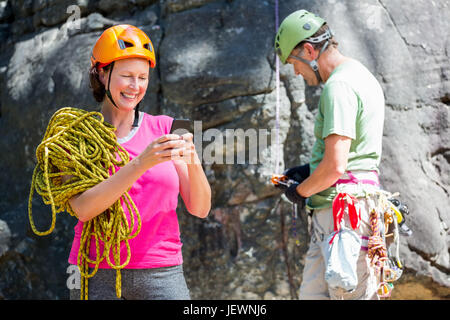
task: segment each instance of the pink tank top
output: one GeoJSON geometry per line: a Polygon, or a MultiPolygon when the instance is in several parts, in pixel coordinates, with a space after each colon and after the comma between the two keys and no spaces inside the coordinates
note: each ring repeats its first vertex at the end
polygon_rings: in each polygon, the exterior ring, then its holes
{"type": "MultiPolygon", "coordinates": [[[[136,181],[128,192],[139,211],[142,222],[141,231],[137,236],[129,241],[131,252],[131,258],[126,268],[140,269],[172,266],[182,264],[182,258],[179,226],[176,212],[179,190],[179,178],[172,160],[157,165],[148,170],[136,181]]],[[[128,151],[131,160],[139,154],[156,138],[169,133],[173,119],[168,116],[154,116],[141,112],[138,127],[133,129],[127,137],[117,140],[128,151]]],[[[75,235],[69,258],[69,264],[77,264],[77,260],[83,223],[79,221],[75,227],[75,235]]],[[[126,262],[127,252],[124,242],[121,247],[121,263],[126,262]]],[[[91,259],[96,257],[95,241],[91,241],[90,252],[91,259]]],[[[110,268],[105,258],[100,264],[99,268],[110,268]]],[[[125,204],[122,205],[128,215],[128,211],[125,204]]],[[[99,250],[103,251],[102,242],[99,250]]]]}

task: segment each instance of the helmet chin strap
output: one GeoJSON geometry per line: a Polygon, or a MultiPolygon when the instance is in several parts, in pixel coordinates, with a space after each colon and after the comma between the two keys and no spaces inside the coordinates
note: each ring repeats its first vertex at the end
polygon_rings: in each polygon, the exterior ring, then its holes
{"type": "Polygon", "coordinates": [[[138,103],[135,108],[134,123],[133,121],[132,127],[138,127],[139,125],[138,126],[139,118],[139,103],[138,103]]]}
{"type": "MultiPolygon", "coordinates": [[[[110,90],[110,86],[111,76],[114,66],[114,60],[111,64],[111,68],[109,73],[108,82],[108,87],[105,91],[106,94],[113,105],[117,108],[118,108],[113,99],[110,90]]],[[[139,117],[139,102],[134,109],[135,111],[134,120],[132,126],[133,127],[138,127],[139,117]]]]}
{"type": "Polygon", "coordinates": [[[319,70],[318,60],[323,52],[325,51],[329,44],[329,41],[326,41],[326,42],[321,49],[317,58],[311,61],[305,59],[299,56],[290,55],[289,57],[303,62],[307,64],[311,67],[314,72],[319,83],[322,83],[323,81],[320,75],[319,70]]]}
{"type": "Polygon", "coordinates": [[[117,108],[118,108],[113,99],[111,94],[110,89],[111,76],[113,71],[114,65],[114,60],[111,64],[111,68],[109,73],[108,82],[108,87],[105,91],[106,94],[113,105],[117,108]]]}

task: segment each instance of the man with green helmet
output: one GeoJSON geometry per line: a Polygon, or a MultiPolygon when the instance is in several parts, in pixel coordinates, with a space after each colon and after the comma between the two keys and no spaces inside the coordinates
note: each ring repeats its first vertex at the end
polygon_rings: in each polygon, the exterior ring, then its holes
{"type": "MultiPolygon", "coordinates": [[[[354,217],[358,223],[356,227],[350,222],[351,218],[347,207],[341,222],[361,239],[367,239],[371,234],[369,219],[369,211],[375,198],[360,196],[370,194],[374,190],[379,190],[378,168],[380,164],[384,115],[384,96],[381,86],[373,75],[359,62],[340,53],[332,33],[325,20],[305,10],[299,10],[292,13],[282,21],[275,38],[275,50],[282,64],[291,64],[296,75],[301,75],[310,86],[324,85],[320,98],[314,127],[315,143],[312,149],[312,156],[308,164],[288,169],[283,174],[296,182],[287,187],[283,187],[286,197],[294,203],[303,203],[306,199],[306,207],[312,218],[312,227],[311,240],[306,257],[299,299],[378,299],[377,290],[379,285],[376,274],[364,249],[364,241],[358,249],[353,267],[348,270],[341,270],[344,278],[354,272],[355,285],[345,285],[329,276],[330,263],[335,263],[326,255],[330,245],[329,238],[340,224],[336,223],[332,206],[337,195],[344,191],[354,198],[359,215],[354,217]]],[[[345,197],[348,206],[352,205],[350,197],[345,197]]]]}

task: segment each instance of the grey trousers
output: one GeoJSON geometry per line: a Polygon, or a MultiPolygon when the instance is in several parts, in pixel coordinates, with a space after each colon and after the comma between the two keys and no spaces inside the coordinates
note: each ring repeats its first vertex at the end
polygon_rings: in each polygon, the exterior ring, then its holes
{"type": "MultiPolygon", "coordinates": [[[[121,299],[130,300],[190,300],[190,294],[184,277],[182,265],[148,269],[121,269],[122,285],[122,295],[121,299]]],[[[88,300],[118,300],[115,287],[116,281],[116,271],[112,269],[99,269],[93,277],[88,279],[88,300]]],[[[80,300],[80,289],[70,289],[70,300],[80,300]]]]}

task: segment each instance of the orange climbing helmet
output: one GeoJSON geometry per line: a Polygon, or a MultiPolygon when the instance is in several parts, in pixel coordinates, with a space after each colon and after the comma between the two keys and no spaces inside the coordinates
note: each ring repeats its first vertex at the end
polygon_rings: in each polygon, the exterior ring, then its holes
{"type": "Polygon", "coordinates": [[[154,68],[156,64],[155,54],[153,45],[149,37],[140,29],[131,25],[123,24],[111,27],[105,30],[95,44],[91,56],[91,62],[92,66],[104,67],[112,62],[123,59],[136,57],[139,58],[144,58],[150,62],[150,67],[154,68]]]}

